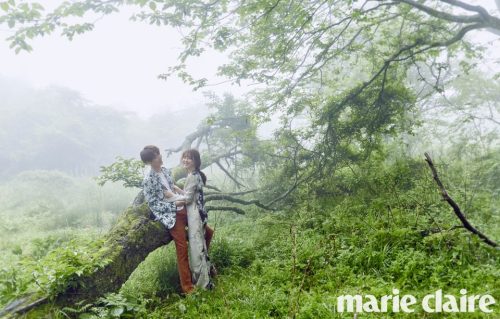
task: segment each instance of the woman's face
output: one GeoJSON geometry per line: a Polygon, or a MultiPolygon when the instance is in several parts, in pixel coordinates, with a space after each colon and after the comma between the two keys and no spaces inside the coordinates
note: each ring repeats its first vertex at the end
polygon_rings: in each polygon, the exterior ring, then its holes
{"type": "Polygon", "coordinates": [[[189,171],[190,171],[194,170],[195,166],[195,164],[193,160],[188,156],[184,156],[182,159],[182,164],[185,169],[189,171]]]}
{"type": "Polygon", "coordinates": [[[151,162],[151,167],[158,170],[159,169],[160,169],[163,163],[161,154],[158,154],[151,162]]]}

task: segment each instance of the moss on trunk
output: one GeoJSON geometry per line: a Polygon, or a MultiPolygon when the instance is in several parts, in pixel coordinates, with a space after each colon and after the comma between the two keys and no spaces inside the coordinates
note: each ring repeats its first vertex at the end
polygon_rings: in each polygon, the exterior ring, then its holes
{"type": "Polygon", "coordinates": [[[145,259],[148,254],[161,246],[166,245],[172,240],[168,231],[161,223],[152,220],[150,211],[146,204],[129,207],[120,215],[115,224],[105,237],[104,244],[99,252],[103,258],[110,261],[103,267],[97,269],[89,275],[80,276],[77,287],[69,289],[54,298],[50,298],[34,294],[19,299],[13,302],[4,309],[2,315],[9,316],[28,312],[37,313],[47,308],[48,300],[53,299],[52,304],[57,307],[72,305],[81,300],[92,301],[106,293],[118,290],[138,265],[145,259]],[[32,304],[38,300],[38,304],[32,304]]]}

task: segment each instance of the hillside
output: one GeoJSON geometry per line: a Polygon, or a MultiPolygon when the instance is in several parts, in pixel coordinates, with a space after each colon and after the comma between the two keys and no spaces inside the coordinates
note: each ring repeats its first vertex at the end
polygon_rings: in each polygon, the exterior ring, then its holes
{"type": "MultiPolygon", "coordinates": [[[[330,184],[328,197],[308,192],[299,193],[304,203],[287,211],[267,213],[250,209],[242,216],[224,212],[211,213],[209,223],[217,229],[210,255],[219,270],[215,292],[199,291],[185,298],[180,298],[174,247],[169,245],[160,248],[149,255],[132,274],[119,291],[93,304],[84,303],[63,309],[44,308],[41,313],[50,313],[52,318],[63,318],[77,314],[82,318],[132,317],[137,318],[281,318],[352,318],[352,313],[336,313],[338,295],[361,293],[377,296],[393,294],[393,289],[398,289],[400,295],[411,294],[420,299],[441,289],[446,293],[459,296],[459,289],[466,289],[469,294],[490,294],[498,300],[500,293],[499,268],[500,254],[463,228],[453,227],[460,224],[448,205],[442,201],[425,163],[421,159],[408,160],[391,163],[373,162],[354,171],[344,170],[330,184]]],[[[468,215],[474,224],[498,241],[499,228],[494,216],[481,214],[481,207],[498,204],[498,199],[483,192],[476,196],[482,200],[472,202],[468,215]]],[[[393,318],[422,318],[422,309],[415,305],[415,313],[391,313],[393,318]]],[[[467,318],[494,318],[488,314],[476,312],[467,314],[467,318]]],[[[379,318],[380,314],[364,312],[357,318],[379,318]]],[[[463,318],[464,314],[442,313],[438,317],[463,318]]],[[[50,256],[40,260],[39,265],[51,265],[50,256]]],[[[456,189],[452,189],[457,201],[462,199],[456,189]]],[[[42,314],[34,311],[28,318],[36,318],[42,314]]],[[[452,177],[454,171],[451,167],[445,174],[452,177]]],[[[498,305],[494,305],[494,312],[498,311],[498,305]]]]}

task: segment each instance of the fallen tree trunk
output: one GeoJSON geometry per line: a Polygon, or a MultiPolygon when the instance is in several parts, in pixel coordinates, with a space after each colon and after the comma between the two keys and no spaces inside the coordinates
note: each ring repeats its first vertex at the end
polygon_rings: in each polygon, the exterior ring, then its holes
{"type": "Polygon", "coordinates": [[[49,306],[61,307],[74,305],[78,301],[84,300],[90,302],[107,293],[117,291],[135,269],[146,257],[150,253],[160,247],[167,244],[172,240],[168,231],[161,223],[153,220],[149,209],[146,204],[131,206],[123,212],[105,238],[102,257],[110,260],[105,266],[88,275],[80,277],[77,287],[69,289],[54,298],[34,294],[25,296],[10,303],[0,312],[0,316],[13,317],[28,313],[32,317],[43,316],[42,314],[49,306]]]}
{"type": "MultiPolygon", "coordinates": [[[[103,247],[99,249],[99,260],[110,260],[103,268],[96,269],[92,274],[78,276],[78,286],[70,288],[56,296],[41,295],[37,293],[28,294],[13,301],[0,311],[0,317],[16,317],[23,314],[29,314],[29,318],[45,317],[47,310],[52,307],[61,308],[65,306],[71,306],[84,299],[88,304],[107,293],[117,291],[141,262],[154,250],[169,243],[172,239],[166,228],[159,222],[153,220],[152,214],[145,202],[144,194],[141,190],[133,201],[132,205],[121,214],[112,228],[105,236],[103,247]]],[[[269,210],[274,210],[263,205],[257,200],[246,200],[236,197],[257,191],[252,190],[234,193],[209,192],[206,197],[206,202],[216,201],[214,202],[227,201],[243,205],[252,205],[269,210]]],[[[241,214],[245,214],[244,210],[238,207],[228,206],[207,206],[207,211],[231,211],[241,214]]]]}

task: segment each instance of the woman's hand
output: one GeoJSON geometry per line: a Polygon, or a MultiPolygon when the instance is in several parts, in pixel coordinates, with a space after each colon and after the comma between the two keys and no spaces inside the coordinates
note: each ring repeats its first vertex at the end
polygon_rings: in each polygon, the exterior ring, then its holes
{"type": "Polygon", "coordinates": [[[185,201],[176,201],[175,204],[177,206],[184,206],[185,205],[185,201]]]}

